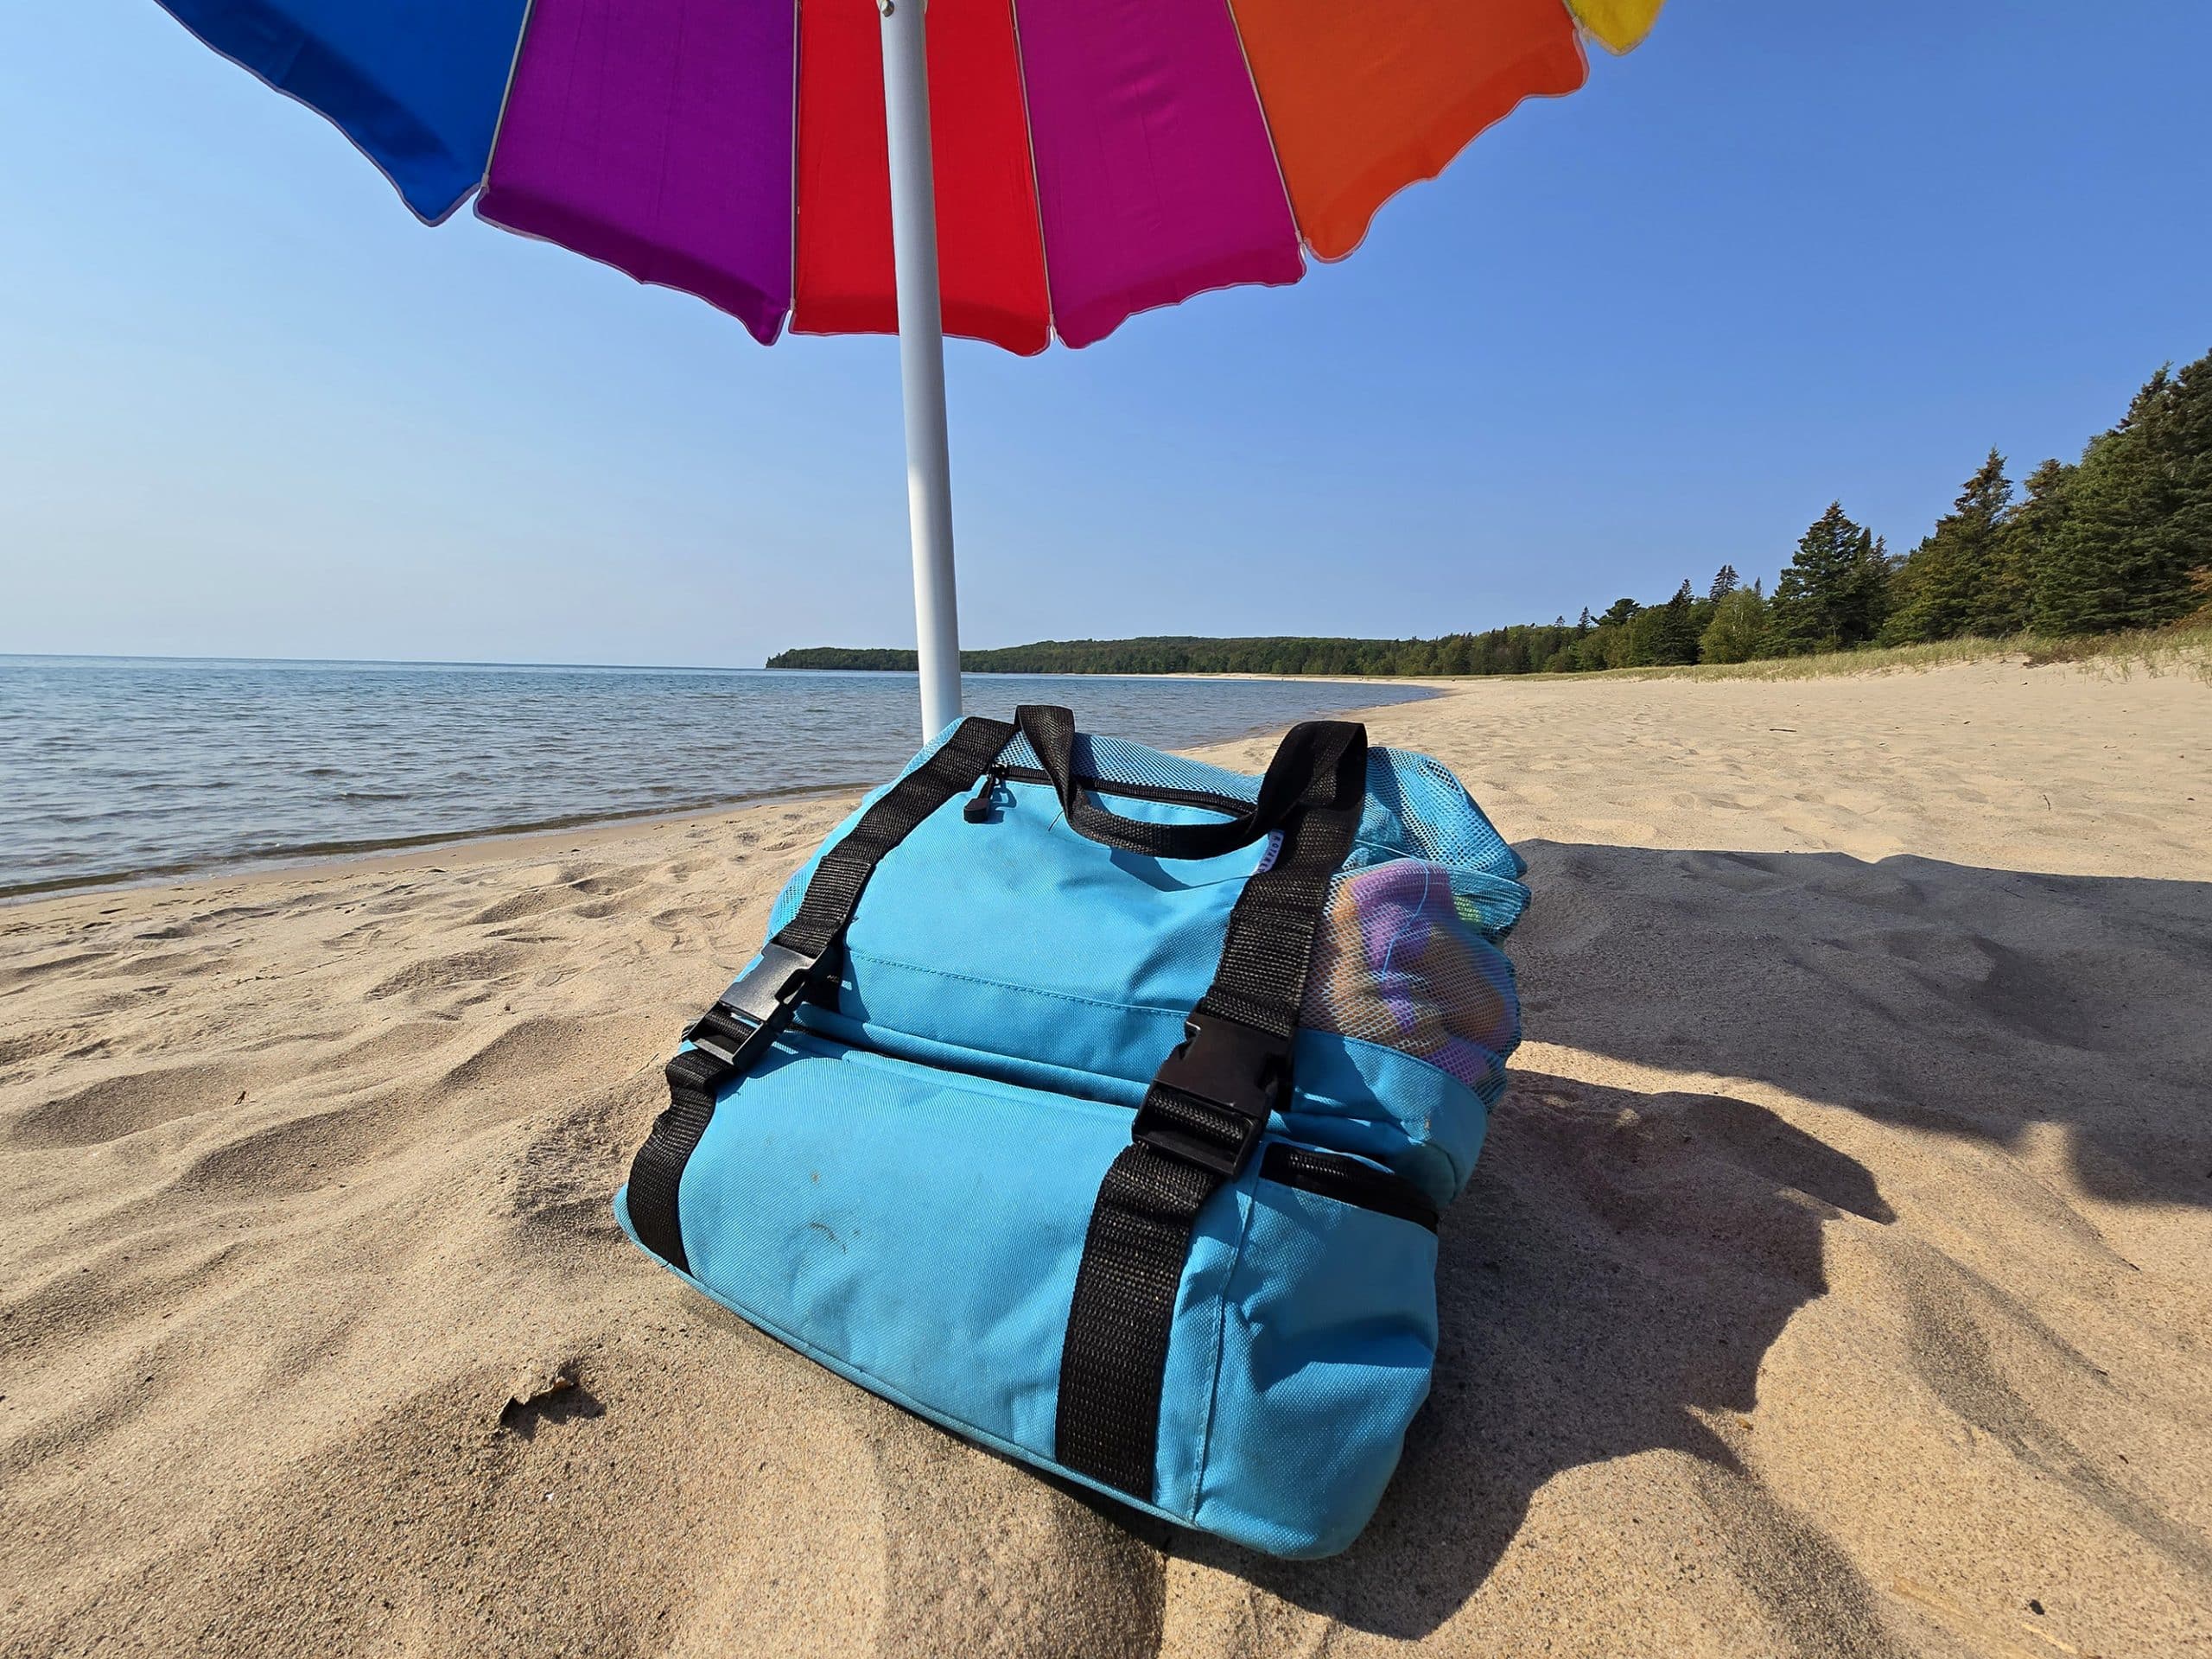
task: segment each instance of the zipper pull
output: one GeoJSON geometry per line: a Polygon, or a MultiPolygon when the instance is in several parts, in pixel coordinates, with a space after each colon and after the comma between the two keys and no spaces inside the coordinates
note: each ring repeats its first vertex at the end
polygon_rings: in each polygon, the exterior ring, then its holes
{"type": "Polygon", "coordinates": [[[988,821],[992,809],[992,799],[1002,779],[1001,770],[995,766],[986,771],[975,793],[963,806],[963,820],[973,824],[988,821]]]}

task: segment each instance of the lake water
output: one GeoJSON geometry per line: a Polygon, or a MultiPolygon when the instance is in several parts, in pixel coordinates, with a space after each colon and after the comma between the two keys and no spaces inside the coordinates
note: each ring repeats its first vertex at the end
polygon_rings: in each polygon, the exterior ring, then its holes
{"type": "MultiPolygon", "coordinates": [[[[276,860],[330,856],[873,785],[892,774],[916,747],[918,700],[911,674],[0,657],[0,899],[81,885],[193,873],[276,860]]],[[[969,709],[1007,717],[1018,702],[1066,703],[1084,727],[1164,747],[1191,747],[1351,708],[1424,696],[1417,688],[1326,682],[972,675],[965,681],[969,709]]]]}

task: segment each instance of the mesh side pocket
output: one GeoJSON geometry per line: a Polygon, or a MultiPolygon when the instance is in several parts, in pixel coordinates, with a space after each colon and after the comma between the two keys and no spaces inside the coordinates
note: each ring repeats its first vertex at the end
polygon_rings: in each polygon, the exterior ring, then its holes
{"type": "Polygon", "coordinates": [[[1504,880],[1516,880],[1527,868],[1448,767],[1430,756],[1414,752],[1384,748],[1373,752],[1368,778],[1369,798],[1361,830],[1361,839],[1401,846],[1408,855],[1458,869],[1478,870],[1504,880]]]}
{"type": "Polygon", "coordinates": [[[1315,947],[1300,1018],[1304,1026],[1396,1049],[1429,1062],[1490,1101],[1503,1085],[1504,1061],[1519,1041],[1519,1012],[1512,967],[1484,936],[1478,902],[1455,891],[1452,872],[1433,862],[1407,859],[1339,874],[1334,881],[1315,947]]]}

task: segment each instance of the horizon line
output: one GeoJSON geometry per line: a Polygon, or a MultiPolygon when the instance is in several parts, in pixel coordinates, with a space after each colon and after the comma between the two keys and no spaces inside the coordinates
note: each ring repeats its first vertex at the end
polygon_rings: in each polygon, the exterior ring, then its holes
{"type": "Polygon", "coordinates": [[[233,663],[266,665],[403,667],[596,669],[601,670],[717,673],[723,672],[770,672],[764,665],[688,664],[481,659],[261,657],[220,654],[132,652],[0,651],[0,660],[80,660],[109,662],[200,663],[233,663]]]}

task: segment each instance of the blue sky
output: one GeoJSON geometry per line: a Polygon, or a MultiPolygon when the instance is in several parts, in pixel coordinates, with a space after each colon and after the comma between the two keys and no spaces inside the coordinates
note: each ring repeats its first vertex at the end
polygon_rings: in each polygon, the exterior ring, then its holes
{"type": "MultiPolygon", "coordinates": [[[[1921,535],[1992,442],[2024,470],[2110,423],[2152,368],[2212,349],[2212,156],[2202,96],[2212,6],[2131,0],[1878,0],[1848,7],[1674,0],[1650,42],[1572,99],[1524,106],[1439,180],[1390,203],[1360,253],[1287,290],[1232,291],[1136,320],[1100,346],[1029,360],[956,344],[950,369],[965,642],[1136,632],[1432,634],[1657,597],[1726,562],[1769,576],[1831,497],[1902,546],[1921,535]]],[[[0,650],[749,664],[787,644],[912,644],[896,357],[891,341],[793,340],[766,352],[707,307],[462,218],[424,231],[336,132],[203,49],[148,0],[83,0],[0,15],[0,650]]]]}

